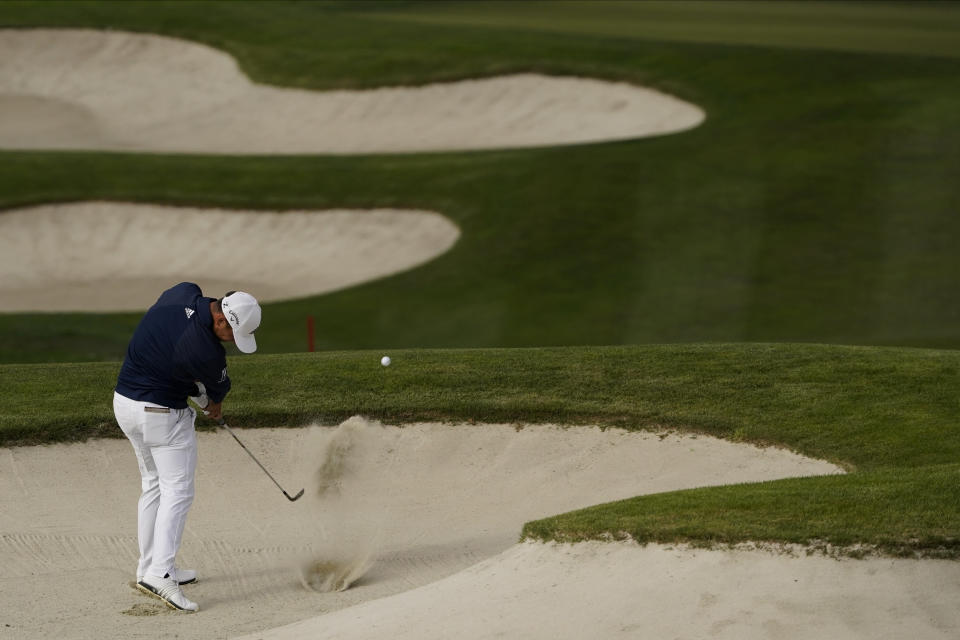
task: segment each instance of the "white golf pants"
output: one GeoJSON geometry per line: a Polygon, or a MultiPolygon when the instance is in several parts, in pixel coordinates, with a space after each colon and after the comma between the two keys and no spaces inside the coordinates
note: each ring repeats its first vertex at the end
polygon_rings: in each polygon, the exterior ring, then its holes
{"type": "Polygon", "coordinates": [[[119,425],[130,441],[136,454],[140,471],[142,493],[139,500],[138,515],[138,536],[140,556],[137,575],[163,576],[174,573],[175,558],[180,546],[188,512],[195,495],[194,475],[197,461],[197,442],[195,428],[196,412],[192,409],[168,409],[151,403],[132,400],[114,392],[114,412],[119,425]]]}

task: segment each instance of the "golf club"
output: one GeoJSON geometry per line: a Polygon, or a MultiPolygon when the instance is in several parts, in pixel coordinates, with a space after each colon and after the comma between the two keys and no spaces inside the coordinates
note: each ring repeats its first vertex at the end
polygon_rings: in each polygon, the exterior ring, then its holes
{"type": "Polygon", "coordinates": [[[219,425],[227,430],[231,435],[266,474],[283,493],[287,499],[292,502],[298,500],[304,493],[304,489],[301,489],[295,496],[291,497],[276,480],[239,439],[226,423],[225,419],[221,418],[217,421],[219,425]]]}

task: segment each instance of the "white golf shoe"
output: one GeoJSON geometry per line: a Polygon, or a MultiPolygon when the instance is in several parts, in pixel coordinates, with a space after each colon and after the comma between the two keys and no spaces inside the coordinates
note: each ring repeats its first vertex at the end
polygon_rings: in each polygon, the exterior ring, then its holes
{"type": "Polygon", "coordinates": [[[197,573],[195,570],[175,568],[174,571],[174,577],[178,580],[179,585],[183,585],[195,583],[197,580],[197,573]]]}
{"type": "MultiPolygon", "coordinates": [[[[195,583],[197,580],[198,575],[195,570],[175,568],[173,575],[178,581],[179,585],[183,585],[195,583]]],[[[137,575],[137,582],[142,581],[144,576],[142,575],[137,575]]]]}
{"type": "Polygon", "coordinates": [[[191,612],[197,611],[199,606],[187,598],[183,593],[178,582],[168,574],[163,578],[147,575],[138,581],[137,588],[147,594],[160,598],[171,608],[191,612]]]}

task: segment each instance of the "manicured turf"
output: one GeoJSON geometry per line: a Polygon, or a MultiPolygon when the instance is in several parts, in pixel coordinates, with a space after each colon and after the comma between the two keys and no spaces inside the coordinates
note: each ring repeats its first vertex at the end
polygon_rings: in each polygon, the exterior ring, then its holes
{"type": "Polygon", "coordinates": [[[524,538],[573,542],[592,539],[632,539],[640,542],[683,543],[697,546],[732,545],[761,542],[781,549],[785,545],[802,545],[804,553],[821,552],[839,556],[883,555],[960,559],[960,462],[945,465],[854,474],[848,477],[829,476],[665,493],[601,505],[526,524],[523,530],[524,538]]]}
{"type": "MultiPolygon", "coordinates": [[[[592,20],[571,31],[585,10],[581,4],[548,5],[542,13],[561,33],[531,25],[531,7],[511,26],[429,24],[432,15],[464,22],[481,12],[501,17],[506,5],[263,3],[3,3],[0,25],[76,25],[146,30],[197,39],[226,49],[259,81],[320,88],[406,83],[528,70],[625,80],[665,90],[706,108],[707,123],[688,133],[620,143],[502,152],[354,157],[189,157],[85,153],[0,153],[0,207],[92,198],[259,208],[410,206],[440,210],[462,227],[463,237],[450,253],[414,271],[332,295],[267,305],[261,343],[265,352],[303,351],[306,315],[317,317],[318,348],[329,349],[776,341],[947,347],[960,347],[960,296],[956,295],[960,258],[952,238],[960,237],[960,89],[956,57],[904,54],[889,30],[921,28],[935,12],[940,31],[959,34],[960,8],[947,5],[913,10],[887,5],[844,5],[845,21],[859,11],[859,40],[889,44],[889,52],[855,53],[809,49],[785,36],[777,47],[671,42],[650,39],[640,27],[657,23],[652,8],[598,4],[592,20]],[[589,26],[632,24],[623,13],[637,13],[635,36],[589,26]]],[[[4,362],[119,360],[135,316],[0,315],[0,360],[4,362]]],[[[780,14],[782,26],[816,24],[814,10],[798,21],[796,5],[761,4],[764,25],[780,14]]],[[[686,19],[702,33],[702,14],[680,2],[660,19],[676,28],[686,19]]],[[[732,3],[724,25],[741,18],[743,6],[732,3]]]]}
{"type": "Polygon", "coordinates": [[[960,15],[950,2],[843,2],[835,0],[768,1],[746,0],[564,0],[564,2],[528,2],[522,3],[459,1],[420,3],[415,12],[408,9],[391,11],[388,3],[375,16],[411,23],[450,26],[482,26],[500,30],[527,30],[580,35],[596,35],[657,41],[753,45],[765,47],[891,53],[960,57],[957,34],[960,29],[960,15]]]}
{"type": "MultiPolygon", "coordinates": [[[[659,346],[391,351],[393,365],[381,367],[379,351],[275,355],[231,356],[229,364],[235,387],[223,406],[232,426],[299,426],[315,422],[334,425],[356,413],[394,423],[429,420],[467,422],[596,424],[657,431],[689,430],[739,441],[783,445],[810,456],[831,460],[852,472],[849,476],[775,482],[644,497],[530,524],[526,536],[577,539],[629,534],[640,540],[684,540],[702,544],[754,540],[877,545],[883,552],[954,556],[960,548],[960,429],[956,429],[960,391],[960,351],[807,345],[681,345],[659,346]]],[[[82,439],[91,436],[122,437],[112,417],[111,392],[119,363],[0,365],[0,445],[82,439]]]]}

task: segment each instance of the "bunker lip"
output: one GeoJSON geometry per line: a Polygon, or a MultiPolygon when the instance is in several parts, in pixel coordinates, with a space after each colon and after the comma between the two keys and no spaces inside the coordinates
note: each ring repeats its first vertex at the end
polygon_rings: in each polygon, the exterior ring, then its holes
{"type": "MultiPolygon", "coordinates": [[[[391,636],[391,625],[370,629],[372,617],[352,615],[349,606],[384,607],[384,621],[391,619],[391,596],[414,599],[421,632],[435,629],[436,607],[419,608],[429,596],[446,606],[455,595],[483,610],[493,574],[514,590],[549,578],[550,555],[530,556],[512,551],[524,522],[599,503],[645,494],[691,487],[840,472],[835,466],[778,449],[765,449],[715,439],[584,427],[414,424],[398,429],[355,417],[337,428],[243,429],[240,437],[281,483],[307,487],[303,499],[288,503],[225,432],[200,432],[197,492],[178,562],[201,572],[199,583],[184,588],[201,606],[201,616],[158,615],[150,620],[152,634],[203,637],[255,634],[322,615],[291,637],[324,637],[326,614],[339,610],[329,628],[344,630],[351,615],[355,627],[343,637],[391,636]],[[327,589],[315,572],[329,569],[336,574],[327,589]],[[350,587],[337,592],[341,577],[350,587]]],[[[122,613],[149,602],[128,586],[136,566],[136,506],[140,482],[135,458],[126,440],[118,439],[0,450],[0,585],[7,622],[28,637],[84,638],[127,637],[143,632],[135,618],[122,613]],[[79,591],[63,577],[76,575],[99,588],[79,591]],[[29,606],[42,596],[44,607],[29,606]]],[[[613,590],[635,595],[632,582],[605,582],[598,576],[575,584],[557,578],[551,584],[606,594],[613,590]]],[[[468,624],[471,610],[450,606],[450,624],[468,624]]],[[[593,571],[597,566],[587,555],[580,570],[575,557],[562,571],[593,571]]],[[[567,612],[531,609],[532,619],[563,618],[567,612]]],[[[484,637],[481,628],[462,637],[484,637]]]]}
{"type": "Polygon", "coordinates": [[[246,211],[107,202],[83,202],[23,208],[0,213],[0,309],[11,312],[44,311],[132,311],[148,309],[161,291],[181,281],[196,281],[207,296],[218,297],[229,290],[244,288],[264,302],[318,295],[395,274],[421,265],[448,251],[460,236],[459,228],[445,216],[431,211],[386,209],[298,211],[246,211]]]}
{"type": "Polygon", "coordinates": [[[680,132],[699,125],[706,118],[701,108],[661,92],[625,83],[527,73],[413,87],[390,87],[358,91],[315,91],[268,86],[250,82],[230,55],[202,44],[159,35],[76,29],[0,29],[0,107],[6,116],[0,124],[0,149],[87,149],[175,153],[270,154],[359,154],[521,148],[622,140],[680,132]]]}

